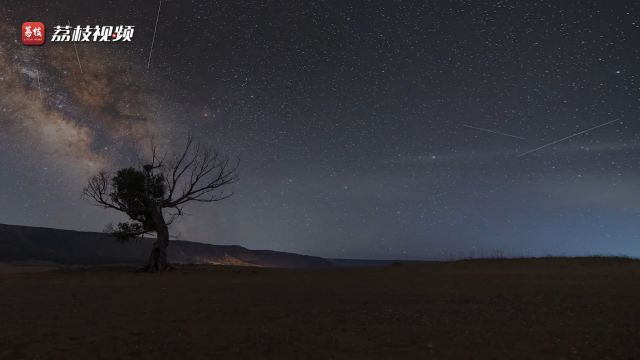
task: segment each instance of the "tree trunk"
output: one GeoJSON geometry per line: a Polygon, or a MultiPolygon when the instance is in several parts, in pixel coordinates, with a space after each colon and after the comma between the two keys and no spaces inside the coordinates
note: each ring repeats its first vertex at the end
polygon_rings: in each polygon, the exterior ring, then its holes
{"type": "Polygon", "coordinates": [[[153,217],[156,228],[157,238],[153,245],[153,247],[147,263],[143,270],[150,272],[159,272],[172,270],[174,268],[167,262],[167,248],[169,244],[169,233],[167,225],[162,214],[162,209],[156,208],[153,213],[153,217]]]}

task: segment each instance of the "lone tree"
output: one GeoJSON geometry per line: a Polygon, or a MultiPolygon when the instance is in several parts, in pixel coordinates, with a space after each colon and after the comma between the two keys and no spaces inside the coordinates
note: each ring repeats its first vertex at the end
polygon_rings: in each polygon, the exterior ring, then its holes
{"type": "Polygon", "coordinates": [[[102,171],[89,179],[87,187],[83,191],[84,196],[97,206],[122,212],[129,217],[129,221],[109,226],[108,231],[115,235],[118,240],[129,241],[143,237],[147,234],[156,233],[156,239],[144,270],[151,272],[166,271],[172,269],[167,260],[167,248],[169,244],[169,232],[168,227],[175,219],[183,214],[183,206],[190,202],[216,202],[228,198],[233,193],[225,193],[223,188],[237,180],[238,161],[231,164],[230,159],[209,147],[204,147],[194,143],[193,138],[189,137],[182,152],[168,161],[166,153],[159,157],[156,147],[152,145],[151,162],[140,166],[120,169],[114,176],[102,171]]]}

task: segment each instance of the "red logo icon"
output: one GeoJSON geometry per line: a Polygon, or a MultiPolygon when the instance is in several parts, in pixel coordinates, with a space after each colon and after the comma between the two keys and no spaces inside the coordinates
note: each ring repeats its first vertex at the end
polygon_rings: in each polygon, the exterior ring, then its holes
{"type": "Polygon", "coordinates": [[[24,22],[22,25],[22,43],[25,45],[40,45],[44,44],[45,40],[45,25],[41,22],[24,22]]]}

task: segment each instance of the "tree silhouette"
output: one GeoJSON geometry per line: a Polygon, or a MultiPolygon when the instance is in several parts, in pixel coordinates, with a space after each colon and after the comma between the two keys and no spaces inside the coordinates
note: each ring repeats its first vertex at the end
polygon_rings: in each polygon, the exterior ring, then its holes
{"type": "Polygon", "coordinates": [[[238,161],[231,165],[230,159],[210,147],[204,147],[194,143],[193,138],[189,136],[182,152],[168,161],[166,152],[162,157],[158,156],[157,148],[152,144],[151,161],[145,165],[120,169],[114,176],[101,172],[90,178],[83,192],[84,197],[90,200],[93,204],[104,208],[116,210],[129,216],[129,221],[108,227],[108,231],[115,235],[118,240],[129,241],[143,237],[147,234],[156,233],[156,239],[144,270],[154,272],[170,270],[171,266],[167,260],[167,248],[169,244],[169,233],[168,226],[177,218],[183,214],[183,207],[190,202],[216,202],[228,198],[233,193],[225,193],[223,188],[237,180],[238,161]]]}

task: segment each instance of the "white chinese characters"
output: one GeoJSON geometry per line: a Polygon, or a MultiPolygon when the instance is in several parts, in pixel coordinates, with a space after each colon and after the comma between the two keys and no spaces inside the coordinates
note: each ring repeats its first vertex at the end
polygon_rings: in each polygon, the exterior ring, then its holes
{"type": "Polygon", "coordinates": [[[78,25],[74,27],[68,25],[62,26],[58,25],[54,27],[54,32],[51,39],[52,42],[131,42],[134,34],[135,26],[130,25],[108,26],[103,26],[97,25],[93,26],[89,25],[83,26],[78,25]]]}
{"type": "Polygon", "coordinates": [[[33,36],[38,37],[42,37],[42,28],[37,26],[32,28],[32,26],[27,26],[26,25],[24,34],[27,38],[31,38],[33,36]]]}

